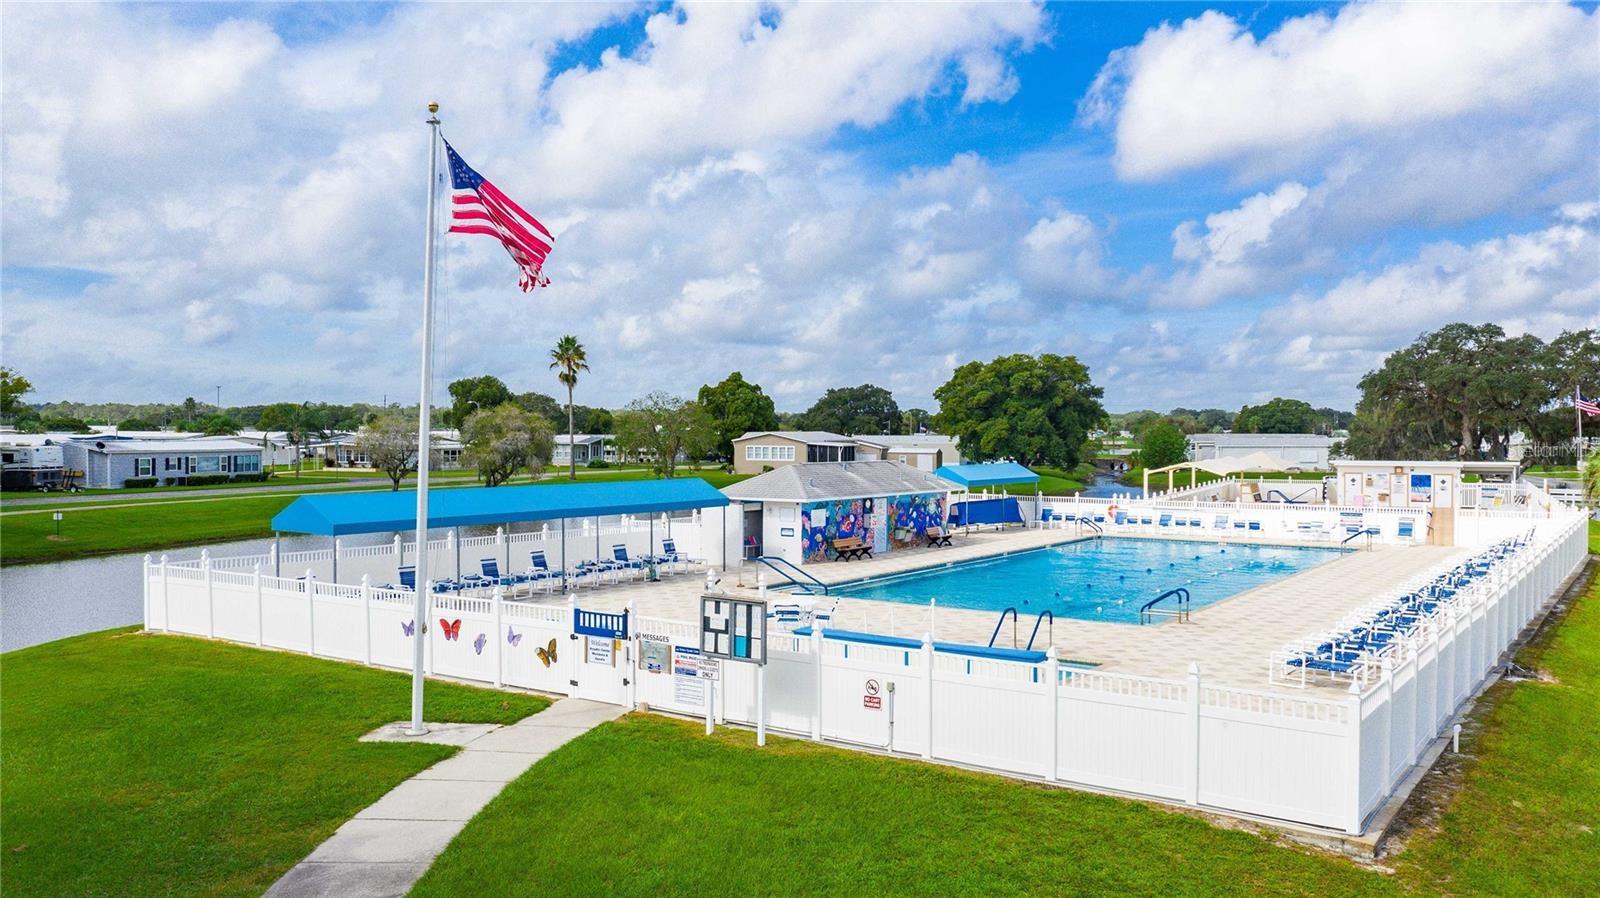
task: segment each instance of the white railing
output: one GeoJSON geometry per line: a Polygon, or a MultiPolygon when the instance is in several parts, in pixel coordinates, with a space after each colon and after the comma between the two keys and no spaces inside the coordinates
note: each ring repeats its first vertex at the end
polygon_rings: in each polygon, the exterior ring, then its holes
{"type": "MultiPolygon", "coordinates": [[[[931,643],[845,640],[774,632],[769,641],[763,713],[767,726],[805,738],[861,744],[938,760],[1357,833],[1492,670],[1500,655],[1586,558],[1586,533],[1580,513],[1539,526],[1534,550],[1475,590],[1460,612],[1439,620],[1416,645],[1386,661],[1369,683],[1332,698],[1211,685],[1194,665],[1185,679],[1160,679],[1062,667],[1049,653],[1038,662],[936,651],[931,643]]],[[[575,633],[575,601],[538,604],[508,601],[498,591],[486,597],[432,595],[423,621],[415,620],[413,593],[299,577],[276,577],[253,567],[250,574],[147,560],[144,569],[145,626],[408,670],[414,641],[422,638],[428,673],[695,715],[755,724],[760,700],[753,666],[724,662],[714,687],[700,674],[695,623],[631,615],[628,640],[575,633]]]]}

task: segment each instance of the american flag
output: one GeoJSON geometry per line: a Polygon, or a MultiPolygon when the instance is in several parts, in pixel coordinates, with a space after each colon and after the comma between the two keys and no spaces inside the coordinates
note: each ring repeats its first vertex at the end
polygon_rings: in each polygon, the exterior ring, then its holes
{"type": "Polygon", "coordinates": [[[1593,401],[1583,399],[1580,393],[1575,394],[1575,405],[1578,410],[1590,416],[1600,416],[1600,405],[1593,401]]]}
{"type": "Polygon", "coordinates": [[[554,238],[543,225],[463,161],[457,152],[445,141],[453,187],[450,233],[490,235],[498,239],[519,267],[520,272],[519,285],[524,292],[550,284],[549,279],[542,274],[542,265],[553,247],[554,238]]]}

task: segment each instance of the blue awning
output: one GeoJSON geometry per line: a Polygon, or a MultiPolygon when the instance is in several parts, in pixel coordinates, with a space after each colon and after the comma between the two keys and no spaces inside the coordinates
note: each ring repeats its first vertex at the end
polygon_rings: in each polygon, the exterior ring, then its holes
{"type": "MultiPolygon", "coordinates": [[[[693,477],[678,479],[620,482],[434,489],[429,494],[429,528],[439,528],[628,514],[649,514],[729,505],[729,499],[703,479],[693,477]]],[[[416,525],[416,492],[410,491],[302,495],[271,520],[274,531],[335,536],[339,535],[410,530],[416,525]]]]}
{"type": "Polygon", "coordinates": [[[936,469],[935,475],[967,487],[1020,483],[1037,483],[1040,479],[1039,475],[1022,465],[1014,462],[999,462],[995,463],[946,465],[936,469]]]}

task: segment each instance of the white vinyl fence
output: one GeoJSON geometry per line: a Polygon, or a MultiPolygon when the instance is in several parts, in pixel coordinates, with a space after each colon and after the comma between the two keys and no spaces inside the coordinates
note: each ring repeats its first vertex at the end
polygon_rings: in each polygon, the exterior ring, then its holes
{"type": "MultiPolygon", "coordinates": [[[[804,737],[870,746],[1015,774],[1358,833],[1457,710],[1481,686],[1502,653],[1586,558],[1585,518],[1575,513],[1537,526],[1535,542],[1464,593],[1446,624],[1404,650],[1373,685],[1331,698],[1211,686],[1197,668],[1180,681],[1111,674],[1064,667],[1049,655],[1036,662],[1013,660],[980,648],[961,648],[865,634],[771,634],[765,671],[765,716],[768,727],[804,737]]],[[[757,720],[756,672],[751,664],[701,664],[696,624],[629,616],[626,639],[583,635],[574,624],[585,611],[573,604],[539,605],[488,598],[432,595],[426,622],[415,621],[412,592],[285,577],[147,560],[144,574],[147,629],[194,634],[398,669],[409,669],[413,638],[424,638],[427,670],[432,674],[697,715],[710,711],[721,720],[750,724],[757,720]]]]}

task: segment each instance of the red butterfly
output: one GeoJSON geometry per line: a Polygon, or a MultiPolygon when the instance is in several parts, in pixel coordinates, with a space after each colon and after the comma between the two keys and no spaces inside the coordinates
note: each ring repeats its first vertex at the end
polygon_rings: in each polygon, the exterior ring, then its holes
{"type": "Polygon", "coordinates": [[[457,619],[452,622],[440,618],[440,624],[446,639],[450,641],[454,641],[458,639],[462,623],[461,619],[457,619]]]}

